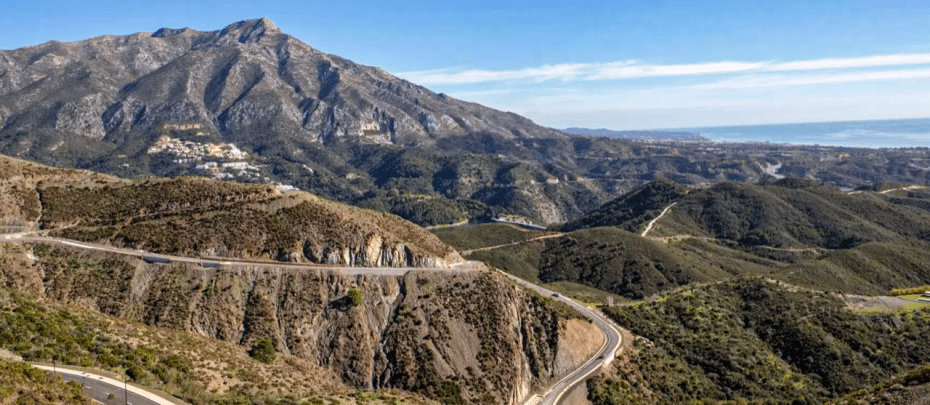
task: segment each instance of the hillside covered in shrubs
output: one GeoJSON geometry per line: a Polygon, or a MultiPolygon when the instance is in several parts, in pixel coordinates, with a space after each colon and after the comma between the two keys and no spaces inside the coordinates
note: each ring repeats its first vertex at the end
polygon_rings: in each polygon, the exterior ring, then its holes
{"type": "Polygon", "coordinates": [[[772,403],[820,403],[879,383],[897,374],[923,365],[930,354],[930,309],[904,310],[883,315],[862,315],[847,309],[844,301],[832,294],[795,288],[761,279],[743,279],[734,281],[681,289],[650,301],[606,309],[606,313],[620,325],[648,340],[650,346],[662,349],[662,363],[656,374],[642,373],[640,377],[648,383],[637,383],[621,373],[593,384],[592,398],[596,404],[619,404],[647,389],[652,391],[656,403],[679,403],[689,400],[735,400],[740,399],[768,401],[772,403]],[[694,389],[682,391],[663,383],[671,372],[699,376],[693,380],[694,389]]]}

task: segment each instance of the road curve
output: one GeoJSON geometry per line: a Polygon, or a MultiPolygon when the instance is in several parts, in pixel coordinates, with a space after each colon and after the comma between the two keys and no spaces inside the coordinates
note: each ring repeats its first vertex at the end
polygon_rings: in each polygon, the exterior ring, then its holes
{"type": "Polygon", "coordinates": [[[54,372],[62,376],[65,382],[74,381],[81,385],[85,393],[95,401],[106,404],[156,405],[177,405],[176,403],[132,385],[125,385],[126,392],[124,389],[124,382],[115,380],[104,376],[81,371],[32,364],[32,367],[54,372]],[[108,400],[110,393],[114,396],[114,400],[108,400]],[[128,398],[124,397],[124,392],[128,394],[128,398]]]}
{"type": "Polygon", "coordinates": [[[577,384],[583,381],[603,366],[608,365],[614,358],[622,342],[621,334],[606,317],[560,294],[556,296],[554,292],[507,273],[500,272],[517,283],[525,287],[564,303],[591,319],[604,335],[605,341],[601,348],[587,361],[580,367],[550,386],[546,392],[541,394],[542,398],[538,405],[557,405],[563,396],[577,384]]]}
{"type": "MultiPolygon", "coordinates": [[[[223,260],[184,257],[151,253],[138,250],[125,249],[58,238],[41,237],[18,235],[6,235],[0,238],[0,242],[20,243],[25,242],[57,244],[92,250],[139,257],[153,256],[168,259],[173,262],[181,262],[198,264],[217,263],[223,266],[249,266],[337,271],[349,275],[366,274],[391,275],[403,276],[410,271],[430,271],[451,272],[476,271],[485,268],[484,263],[470,261],[457,264],[450,268],[395,268],[383,267],[375,268],[353,267],[328,267],[305,264],[241,261],[233,259],[221,259],[223,260]]],[[[539,405],[557,405],[561,399],[569,390],[595,372],[612,361],[621,344],[621,335],[609,320],[602,315],[566,297],[556,294],[549,290],[507,273],[500,272],[516,283],[568,305],[591,319],[604,335],[604,343],[600,349],[580,367],[550,386],[543,395],[539,405]]]]}

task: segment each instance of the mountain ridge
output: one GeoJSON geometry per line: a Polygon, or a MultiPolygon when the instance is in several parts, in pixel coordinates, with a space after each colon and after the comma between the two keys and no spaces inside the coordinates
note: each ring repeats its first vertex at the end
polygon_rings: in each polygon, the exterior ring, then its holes
{"type": "Polygon", "coordinates": [[[0,53],[0,153],[56,166],[88,169],[127,178],[201,176],[248,183],[281,184],[305,190],[325,198],[394,213],[423,225],[447,224],[492,215],[516,214],[537,223],[552,224],[573,220],[641,184],[664,176],[694,187],[728,180],[750,182],[772,175],[806,177],[853,189],[877,180],[914,183],[930,180],[929,150],[894,150],[875,158],[869,150],[753,144],[724,144],[670,141],[654,142],[568,134],[538,125],[516,113],[500,111],[429,90],[382,70],[322,52],[282,31],[266,18],[236,22],[216,31],[199,31],[188,28],[162,28],[150,33],[96,37],[85,41],[47,43],[0,53]]]}

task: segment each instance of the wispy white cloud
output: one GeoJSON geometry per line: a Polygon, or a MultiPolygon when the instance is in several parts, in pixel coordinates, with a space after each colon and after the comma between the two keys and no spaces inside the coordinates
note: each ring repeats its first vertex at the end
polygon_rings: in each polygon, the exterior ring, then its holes
{"type": "Polygon", "coordinates": [[[930,64],[930,53],[924,54],[902,54],[880,55],[856,58],[836,58],[783,62],[766,61],[756,62],[723,61],[689,64],[641,64],[635,60],[600,63],[582,63],[549,65],[513,70],[462,70],[446,69],[426,71],[403,72],[396,75],[413,82],[426,85],[447,84],[471,84],[506,81],[536,81],[559,80],[563,81],[586,80],[617,80],[652,77],[767,72],[784,72],[838,69],[868,68],[930,64]]]}
{"type": "Polygon", "coordinates": [[[904,69],[900,70],[870,71],[850,73],[840,73],[805,75],[799,76],[777,74],[773,75],[754,75],[744,76],[712,83],[692,86],[692,88],[705,90],[724,89],[744,89],[788,86],[864,82],[875,81],[910,80],[930,78],[930,69],[904,69]]]}
{"type": "Polygon", "coordinates": [[[623,79],[646,77],[713,74],[743,72],[765,69],[766,63],[756,63],[724,61],[707,63],[672,65],[639,65],[617,66],[596,66],[589,75],[585,76],[583,80],[600,80],[623,79]]]}
{"type": "Polygon", "coordinates": [[[455,91],[450,93],[451,96],[461,99],[468,99],[476,97],[489,96],[496,96],[505,95],[513,93],[513,90],[509,89],[493,89],[489,90],[461,91],[455,91]]]}
{"type": "Polygon", "coordinates": [[[882,67],[912,65],[926,64],[930,64],[930,54],[892,54],[890,55],[880,55],[857,58],[838,58],[776,63],[769,66],[764,70],[771,71],[799,71],[806,70],[839,69],[874,67],[882,67]]]}
{"type": "Polygon", "coordinates": [[[556,80],[572,80],[584,75],[589,75],[591,69],[595,64],[559,64],[515,70],[472,70],[454,71],[446,69],[397,73],[397,76],[415,83],[426,85],[437,84],[471,84],[489,82],[513,80],[531,80],[535,81],[556,80]]]}

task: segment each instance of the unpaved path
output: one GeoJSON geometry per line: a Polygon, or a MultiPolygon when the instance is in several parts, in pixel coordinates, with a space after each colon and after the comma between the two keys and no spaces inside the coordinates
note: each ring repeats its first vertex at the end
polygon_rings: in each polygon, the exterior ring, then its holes
{"type": "Polygon", "coordinates": [[[665,215],[668,211],[668,210],[678,203],[676,202],[671,204],[662,211],[660,215],[655,218],[651,221],[649,223],[641,235],[643,237],[647,237],[648,232],[651,230],[655,223],[665,215]]]}
{"type": "Polygon", "coordinates": [[[516,245],[529,242],[564,236],[564,233],[555,233],[557,234],[546,235],[534,238],[518,241],[510,243],[492,246],[469,250],[459,252],[463,257],[474,252],[481,251],[496,249],[498,248],[516,245]]]}

